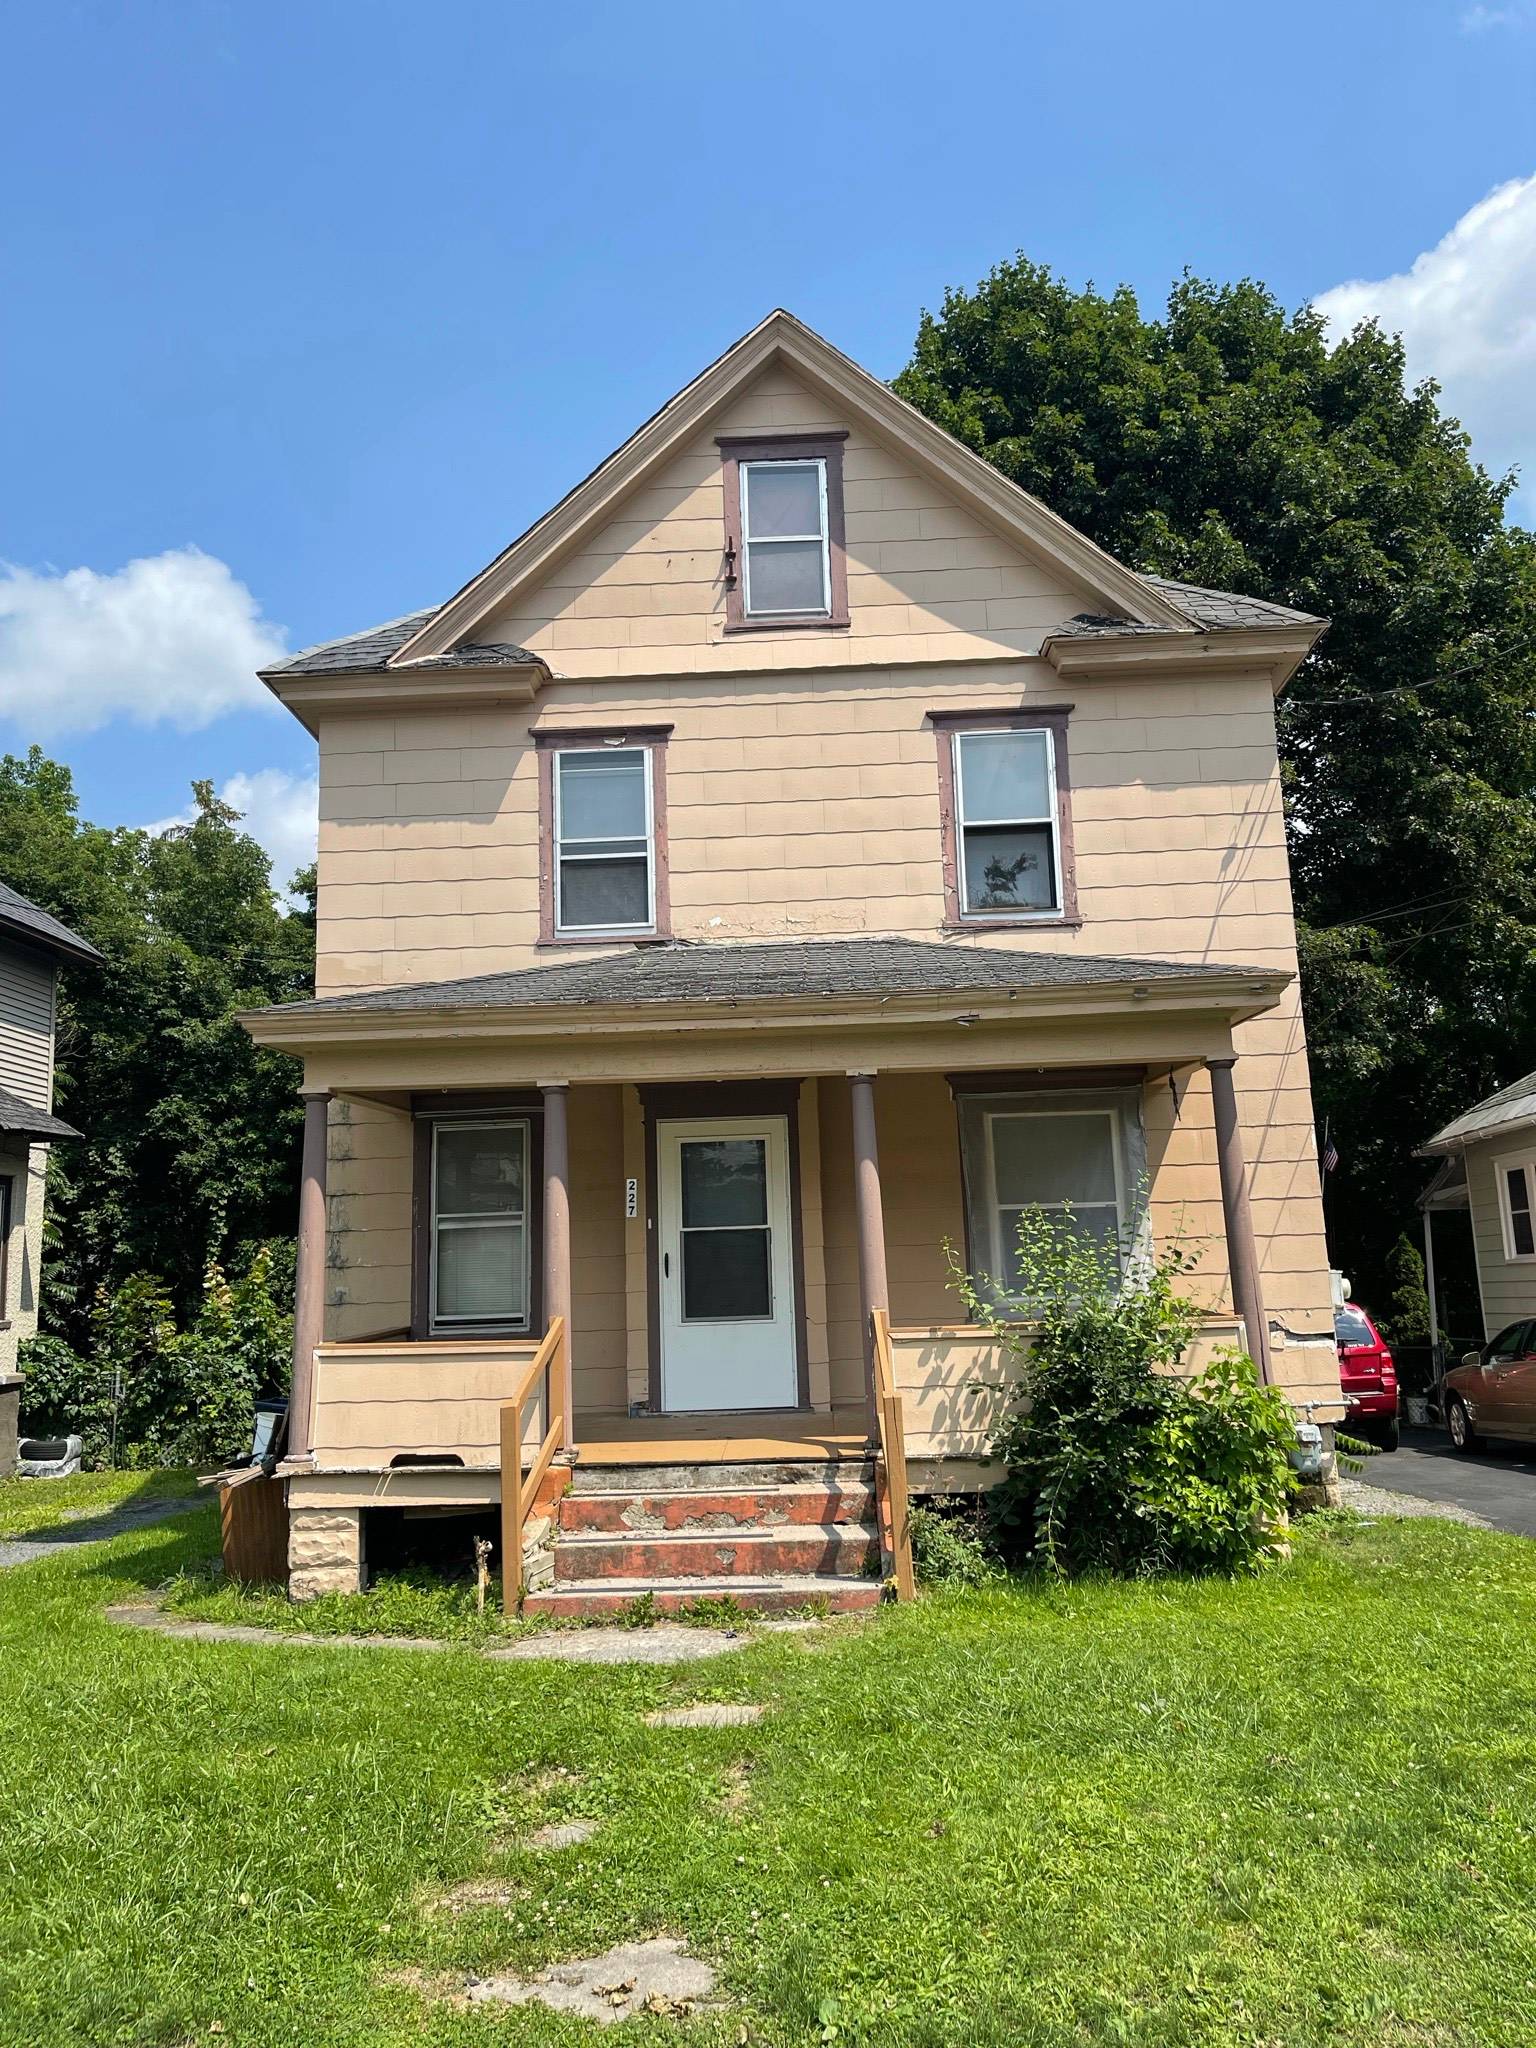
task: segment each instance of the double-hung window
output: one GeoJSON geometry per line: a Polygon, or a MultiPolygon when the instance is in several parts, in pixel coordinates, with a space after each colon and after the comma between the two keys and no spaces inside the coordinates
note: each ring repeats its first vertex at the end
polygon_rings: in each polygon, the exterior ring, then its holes
{"type": "Polygon", "coordinates": [[[740,463],[742,542],[743,608],[747,618],[827,616],[830,612],[830,572],[826,461],[815,459],[750,461],[740,463]]]}
{"type": "Polygon", "coordinates": [[[789,435],[776,440],[723,438],[726,631],[848,625],[848,606],[842,487],[843,434],[789,435]]]}
{"type": "Polygon", "coordinates": [[[656,925],[654,805],[650,748],[642,746],[603,745],[559,751],[554,755],[554,880],[556,933],[652,932],[656,925]]]}
{"type": "Polygon", "coordinates": [[[431,1168],[430,1327],[434,1334],[527,1330],[530,1324],[529,1122],[523,1119],[433,1122],[431,1168]]]}
{"type": "Polygon", "coordinates": [[[1049,728],[957,731],[948,736],[952,747],[958,907],[961,919],[984,920],[1059,914],[1062,908],[1061,872],[1054,734],[1049,728]]]}
{"type": "Polygon", "coordinates": [[[962,1094],[958,1099],[971,1261],[998,1283],[999,1299],[1013,1301],[1018,1283],[1019,1220],[1029,1209],[1071,1218],[1074,1231],[1124,1258],[1136,1229],[1135,1191],[1143,1166],[1143,1139],[1134,1100],[1124,1092],[1064,1093],[962,1094]]]}
{"type": "Polygon", "coordinates": [[[1495,1180],[1498,1188],[1506,1259],[1536,1259],[1536,1161],[1506,1158],[1498,1161],[1495,1167],[1495,1180]]]}

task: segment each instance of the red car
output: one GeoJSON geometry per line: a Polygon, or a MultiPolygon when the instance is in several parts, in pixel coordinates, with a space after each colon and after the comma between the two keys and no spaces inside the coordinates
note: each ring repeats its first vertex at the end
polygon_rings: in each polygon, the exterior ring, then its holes
{"type": "Polygon", "coordinates": [[[1334,1311],[1341,1386],[1348,1412],[1342,1425],[1345,1434],[1356,1434],[1386,1450],[1396,1450],[1399,1440],[1398,1393],[1395,1366],[1389,1348],[1366,1312],[1355,1303],[1346,1303],[1334,1311]]]}

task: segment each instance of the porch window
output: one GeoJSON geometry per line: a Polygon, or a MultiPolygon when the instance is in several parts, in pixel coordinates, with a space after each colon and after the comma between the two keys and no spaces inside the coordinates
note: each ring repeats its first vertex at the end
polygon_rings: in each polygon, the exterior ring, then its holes
{"type": "Polygon", "coordinates": [[[654,813],[649,749],[642,746],[599,746],[559,751],[554,758],[556,933],[651,931],[655,927],[654,813]]]}
{"type": "Polygon", "coordinates": [[[436,1334],[526,1330],[529,1326],[530,1280],[528,1195],[529,1175],[529,1123],[522,1120],[437,1121],[432,1130],[431,1213],[431,1331],[436,1334]]]}
{"type": "Polygon", "coordinates": [[[1141,1163],[1140,1126],[1129,1096],[1015,1095],[961,1098],[960,1125],[972,1265],[997,1280],[1003,1298],[1012,1299],[1017,1278],[1018,1222],[1027,1208],[1063,1215],[1069,1208],[1077,1231],[1123,1253],[1134,1218],[1134,1194],[1141,1163]]]}
{"type": "Polygon", "coordinates": [[[1533,1196],[1536,1192],[1536,1161],[1504,1159],[1496,1163],[1495,1174],[1500,1198],[1505,1254],[1508,1259],[1536,1259],[1536,1212],[1533,1208],[1533,1196]]]}

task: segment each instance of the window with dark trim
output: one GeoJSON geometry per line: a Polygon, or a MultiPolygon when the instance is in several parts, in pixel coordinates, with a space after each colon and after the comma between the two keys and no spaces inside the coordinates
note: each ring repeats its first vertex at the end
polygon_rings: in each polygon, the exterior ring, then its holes
{"type": "Polygon", "coordinates": [[[1499,1191],[1505,1255],[1508,1260],[1536,1259],[1536,1161],[1506,1158],[1498,1161],[1495,1171],[1499,1191]]]}
{"type": "Polygon", "coordinates": [[[790,627],[847,625],[848,619],[842,472],[843,433],[789,436],[772,439],[722,438],[725,528],[726,631],[777,630],[790,627]]]}
{"type": "Polygon", "coordinates": [[[665,743],[670,726],[605,731],[537,730],[533,736],[540,753],[541,943],[562,945],[667,937],[669,924],[665,803],[665,743]]]}
{"type": "Polygon", "coordinates": [[[1016,713],[929,713],[937,738],[946,915],[948,925],[975,927],[1078,922],[1066,742],[1067,710],[1052,708],[1016,713]]]}
{"type": "Polygon", "coordinates": [[[429,1327],[434,1336],[527,1331],[531,1325],[530,1123],[526,1118],[435,1119],[431,1125],[429,1253],[429,1327]]]}

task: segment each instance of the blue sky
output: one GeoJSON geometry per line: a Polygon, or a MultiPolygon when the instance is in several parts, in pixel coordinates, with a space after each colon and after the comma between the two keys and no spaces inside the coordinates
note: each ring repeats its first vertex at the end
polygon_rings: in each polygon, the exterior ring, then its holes
{"type": "Polygon", "coordinates": [[[1153,306],[1178,270],[1263,277],[1291,304],[1323,295],[1342,318],[1375,309],[1406,332],[1415,369],[1441,375],[1490,467],[1536,456],[1536,0],[1286,0],[1286,4],[829,4],[524,7],[467,0],[137,0],[11,0],[0,16],[9,89],[0,139],[0,563],[0,746],[40,739],[74,767],[87,816],[139,824],[175,815],[194,775],[234,784],[281,861],[303,840],[311,743],[243,680],[261,651],[352,631],[449,594],[732,338],[782,302],[882,376],[905,361],[920,310],[1019,248],[1079,281],[1128,282],[1153,306]]]}

